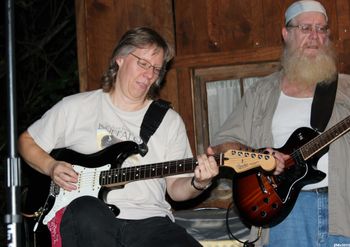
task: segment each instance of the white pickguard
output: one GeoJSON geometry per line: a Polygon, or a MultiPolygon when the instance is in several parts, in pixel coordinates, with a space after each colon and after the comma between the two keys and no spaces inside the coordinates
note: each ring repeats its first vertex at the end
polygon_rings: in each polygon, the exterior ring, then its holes
{"type": "Polygon", "coordinates": [[[86,168],[81,166],[73,165],[74,170],[79,174],[78,181],[76,185],[77,189],[69,192],[61,188],[58,195],[56,196],[53,207],[44,218],[42,223],[46,225],[51,219],[55,217],[56,212],[65,207],[71,202],[75,199],[84,196],[90,196],[97,197],[101,187],[99,181],[101,171],[109,170],[111,165],[107,165],[96,168],[86,168]]]}

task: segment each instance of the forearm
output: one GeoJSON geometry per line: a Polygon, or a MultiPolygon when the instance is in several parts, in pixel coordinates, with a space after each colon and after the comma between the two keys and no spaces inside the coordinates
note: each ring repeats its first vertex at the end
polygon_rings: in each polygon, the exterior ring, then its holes
{"type": "Polygon", "coordinates": [[[168,193],[172,200],[177,201],[183,201],[191,199],[196,197],[202,193],[205,189],[202,189],[207,187],[207,185],[211,184],[211,178],[204,181],[199,182],[195,180],[194,183],[195,187],[191,184],[192,179],[192,175],[188,177],[172,178],[167,178],[167,187],[168,193]]]}
{"type": "Polygon", "coordinates": [[[27,131],[20,136],[19,141],[19,147],[18,145],[19,152],[24,160],[32,167],[36,170],[46,175],[50,176],[53,181],[62,188],[69,191],[76,189],[75,182],[76,184],[78,180],[78,176],[70,164],[63,161],[58,161],[53,158],[46,152],[37,145],[34,140],[27,131]]]}
{"type": "Polygon", "coordinates": [[[194,176],[186,177],[170,177],[166,178],[167,190],[169,195],[173,200],[177,201],[181,201],[191,199],[197,196],[209,187],[213,178],[219,173],[219,171],[217,163],[212,155],[214,151],[210,148],[208,148],[207,152],[209,156],[205,154],[199,155],[197,157],[197,165],[194,170],[194,176]]]}
{"type": "Polygon", "coordinates": [[[51,172],[54,165],[55,161],[50,155],[38,146],[30,135],[26,130],[25,132],[20,135],[18,143],[18,150],[21,156],[24,160],[29,165],[36,170],[46,175],[51,176],[51,172]]]}

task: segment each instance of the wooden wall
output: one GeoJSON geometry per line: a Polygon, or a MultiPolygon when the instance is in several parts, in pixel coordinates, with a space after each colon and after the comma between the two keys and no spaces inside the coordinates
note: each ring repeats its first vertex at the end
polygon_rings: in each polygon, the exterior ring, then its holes
{"type": "MultiPolygon", "coordinates": [[[[194,78],[196,71],[205,69],[212,70],[219,69],[224,66],[265,63],[272,61],[278,61],[282,47],[280,32],[283,24],[284,10],[294,0],[147,0],[75,0],[76,8],[79,70],[81,91],[92,90],[100,87],[100,78],[106,67],[112,51],[116,43],[123,33],[130,28],[138,26],[148,26],[153,28],[165,37],[176,49],[176,56],[167,75],[165,85],[161,93],[161,97],[170,100],[175,108],[181,115],[185,122],[192,147],[194,152],[198,151],[196,136],[198,129],[204,127],[196,124],[194,105],[194,78]]],[[[339,53],[339,68],[341,72],[350,73],[350,18],[350,0],[321,0],[328,12],[332,32],[331,36],[339,53]]]]}

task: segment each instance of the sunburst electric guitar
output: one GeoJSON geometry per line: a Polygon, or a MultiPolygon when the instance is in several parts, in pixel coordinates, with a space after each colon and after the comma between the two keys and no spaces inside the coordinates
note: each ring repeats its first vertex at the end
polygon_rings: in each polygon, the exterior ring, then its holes
{"type": "Polygon", "coordinates": [[[251,225],[266,227],[273,226],[283,221],[291,211],[301,190],[305,185],[319,182],[325,178],[326,174],[321,171],[317,170],[317,162],[320,157],[327,152],[330,144],[345,134],[350,130],[350,115],[340,122],[321,134],[320,134],[309,128],[303,127],[295,130],[283,147],[276,150],[286,154],[290,154],[290,158],[286,162],[286,166],[284,172],[279,175],[274,175],[258,170],[253,169],[244,173],[237,174],[233,182],[233,196],[235,204],[241,216],[245,222],[251,225]]]}
{"type": "MultiPolygon", "coordinates": [[[[88,195],[104,200],[106,192],[111,188],[122,187],[127,183],[147,179],[164,177],[178,174],[191,173],[197,165],[197,160],[192,158],[145,165],[121,168],[123,162],[131,155],[140,153],[140,145],[130,141],[126,141],[112,145],[98,152],[92,154],[86,155],[67,149],[60,149],[54,150],[51,154],[55,159],[68,162],[72,164],[74,169],[79,175],[77,189],[69,192],[59,187],[52,181],[50,185],[49,194],[44,205],[37,211],[38,219],[36,226],[41,222],[46,224],[55,217],[56,212],[65,207],[76,198],[88,195]]],[[[218,165],[233,168],[235,172],[240,173],[255,168],[260,167],[264,170],[269,171],[275,168],[275,162],[274,157],[266,154],[244,151],[230,150],[224,153],[214,155],[218,165]]],[[[120,211],[114,208],[114,213],[118,214],[120,211]]]]}

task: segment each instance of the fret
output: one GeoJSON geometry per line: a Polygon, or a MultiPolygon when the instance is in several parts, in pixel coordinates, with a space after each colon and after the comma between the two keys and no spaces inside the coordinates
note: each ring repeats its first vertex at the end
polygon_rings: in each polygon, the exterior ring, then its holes
{"type": "Polygon", "coordinates": [[[148,177],[147,175],[147,171],[146,167],[142,169],[139,169],[139,179],[144,179],[148,177]]]}
{"type": "Polygon", "coordinates": [[[155,172],[157,171],[153,166],[151,167],[150,168],[150,177],[155,177],[157,173],[155,172]]]}
{"type": "Polygon", "coordinates": [[[122,181],[122,174],[120,170],[121,169],[113,169],[114,177],[115,179],[113,180],[117,183],[123,182],[122,181]]]}
{"type": "Polygon", "coordinates": [[[134,173],[135,168],[133,167],[128,167],[126,168],[127,170],[125,177],[125,181],[131,181],[135,180],[135,171],[134,173]]]}
{"type": "Polygon", "coordinates": [[[179,162],[182,162],[182,159],[181,161],[171,162],[169,162],[168,167],[168,173],[169,175],[176,174],[177,172],[177,167],[179,162]]]}
{"type": "Polygon", "coordinates": [[[108,171],[103,171],[102,173],[101,171],[100,178],[100,184],[102,185],[106,185],[107,183],[107,179],[106,172],[108,171]],[[103,172],[103,177],[102,175],[103,172]]]}
{"type": "MultiPolygon", "coordinates": [[[[106,185],[120,183],[128,182],[150,178],[161,177],[186,173],[189,172],[193,172],[195,168],[198,164],[196,159],[189,158],[187,159],[172,161],[150,165],[145,165],[134,167],[126,167],[113,169],[101,172],[100,177],[100,185],[106,185]]],[[[222,158],[223,154],[219,154],[214,156],[215,159],[221,162],[221,166],[223,164],[222,158]]]]}
{"type": "Polygon", "coordinates": [[[102,171],[100,174],[100,180],[99,181],[100,185],[105,185],[105,176],[104,175],[105,171],[102,171]]]}
{"type": "MultiPolygon", "coordinates": [[[[111,170],[101,171],[99,179],[101,185],[124,184],[128,182],[136,181],[151,178],[155,178],[187,173],[193,172],[198,163],[197,159],[191,158],[184,159],[153,164],[109,169],[111,170]]],[[[230,160],[232,168],[238,169],[238,171],[245,170],[249,162],[255,167],[260,164],[260,162],[264,161],[269,164],[274,162],[267,162],[262,158],[268,155],[262,155],[264,154],[233,150],[227,152],[227,158],[224,153],[213,155],[219,166],[226,166],[225,162],[230,160]],[[248,163],[244,163],[245,159],[248,163]]]]}
{"type": "Polygon", "coordinates": [[[129,181],[127,179],[128,171],[127,173],[128,168],[126,167],[122,169],[122,175],[121,179],[123,179],[120,181],[124,182],[129,181]]]}
{"type": "Polygon", "coordinates": [[[140,180],[140,171],[143,169],[139,167],[135,167],[134,172],[134,177],[133,175],[134,180],[140,180]]]}
{"type": "Polygon", "coordinates": [[[127,167],[127,169],[126,167],[127,171],[125,175],[125,181],[133,181],[135,179],[134,176],[134,172],[132,172],[136,169],[133,167],[127,167]]]}
{"type": "Polygon", "coordinates": [[[107,171],[109,170],[103,172],[103,183],[102,181],[101,185],[105,185],[109,184],[108,178],[109,176],[108,177],[109,171],[107,171]]]}
{"type": "Polygon", "coordinates": [[[171,175],[170,173],[170,169],[169,169],[171,166],[171,162],[165,162],[164,165],[162,172],[162,175],[165,176],[171,175]]]}
{"type": "Polygon", "coordinates": [[[150,178],[161,177],[185,173],[192,172],[197,164],[197,160],[193,159],[184,159],[186,160],[171,161],[150,165],[146,165],[134,167],[128,167],[113,169],[106,171],[101,172],[100,177],[100,185],[106,185],[116,183],[120,183],[139,180],[150,178]]]}
{"type": "Polygon", "coordinates": [[[115,171],[111,170],[107,171],[108,173],[108,178],[109,182],[113,184],[113,182],[114,184],[116,180],[115,171]]]}
{"type": "Polygon", "coordinates": [[[182,161],[180,162],[176,165],[176,173],[177,173],[181,172],[184,168],[184,162],[182,161]]]}
{"type": "Polygon", "coordinates": [[[350,116],[348,116],[340,122],[321,134],[302,146],[301,148],[300,146],[300,150],[305,161],[309,158],[314,154],[323,148],[327,146],[349,131],[350,125],[350,116]]]}
{"type": "Polygon", "coordinates": [[[108,183],[114,183],[115,182],[115,178],[114,173],[112,170],[110,170],[107,172],[108,176],[107,174],[108,178],[108,183]]]}

